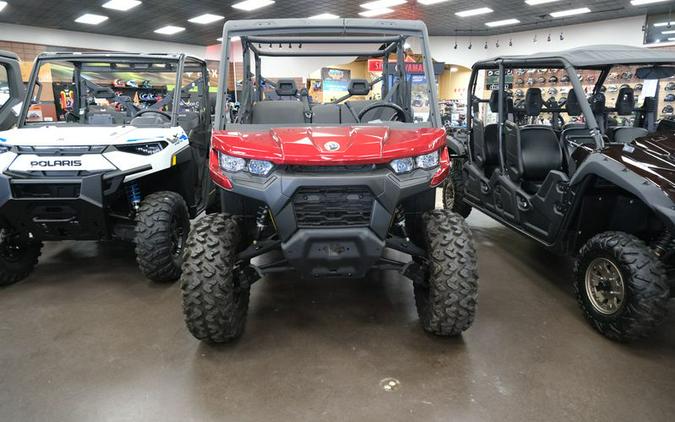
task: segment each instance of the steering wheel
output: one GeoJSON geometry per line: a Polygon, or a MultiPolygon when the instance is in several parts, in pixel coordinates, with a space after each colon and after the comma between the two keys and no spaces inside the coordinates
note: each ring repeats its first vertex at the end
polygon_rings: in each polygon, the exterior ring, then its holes
{"type": "Polygon", "coordinates": [[[147,113],[154,113],[159,114],[165,117],[170,120],[172,119],[172,116],[168,113],[158,110],[146,109],[138,112],[132,117],[135,118],[147,113]]]}
{"type": "Polygon", "coordinates": [[[389,102],[377,102],[379,103],[374,103],[363,108],[359,113],[357,117],[360,124],[364,115],[370,111],[379,108],[388,108],[393,110],[397,113],[389,120],[393,121],[408,122],[407,115],[403,108],[397,104],[389,102]],[[396,117],[396,119],[393,118],[396,117]]]}

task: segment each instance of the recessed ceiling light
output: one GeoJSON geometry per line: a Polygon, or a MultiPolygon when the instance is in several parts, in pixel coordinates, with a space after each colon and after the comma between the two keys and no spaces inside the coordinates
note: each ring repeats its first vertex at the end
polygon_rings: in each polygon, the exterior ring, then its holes
{"type": "Polygon", "coordinates": [[[359,15],[365,17],[372,17],[393,13],[394,11],[393,9],[387,8],[384,8],[380,9],[374,9],[368,10],[361,12],[359,12],[359,15]]]}
{"type": "Polygon", "coordinates": [[[545,4],[559,1],[561,0],[525,0],[525,3],[531,6],[545,4]]]}
{"type": "Polygon", "coordinates": [[[662,31],[662,34],[667,35],[671,34],[675,34],[675,30],[669,30],[667,31],[662,31]]]}
{"type": "Polygon", "coordinates": [[[460,17],[467,17],[479,15],[484,14],[492,13],[493,11],[492,9],[486,7],[475,9],[474,9],[458,12],[454,14],[460,17]]]}
{"type": "Polygon", "coordinates": [[[238,9],[246,11],[252,11],[264,7],[268,6],[275,3],[275,1],[269,0],[246,0],[232,5],[232,7],[238,9]]]}
{"type": "Polygon", "coordinates": [[[588,13],[592,12],[590,8],[584,7],[585,8],[580,8],[561,11],[549,13],[551,14],[549,15],[555,18],[564,17],[582,14],[588,13]]]}
{"type": "Polygon", "coordinates": [[[425,5],[432,5],[448,1],[449,0],[418,0],[418,3],[425,5]]]}
{"type": "Polygon", "coordinates": [[[491,22],[486,23],[485,25],[489,27],[496,27],[503,26],[512,25],[520,23],[521,22],[517,19],[507,19],[503,20],[491,22]]]}
{"type": "Polygon", "coordinates": [[[6,7],[8,3],[5,1],[0,1],[0,11],[1,11],[6,7]]]}
{"type": "Polygon", "coordinates": [[[75,22],[80,23],[93,25],[97,25],[107,20],[109,18],[106,16],[99,15],[93,14],[85,14],[75,19],[75,22]]]}
{"type": "Polygon", "coordinates": [[[672,1],[670,0],[631,0],[631,4],[634,6],[646,5],[656,3],[660,3],[668,1],[672,1]]]}
{"type": "Polygon", "coordinates": [[[675,26],[675,21],[670,21],[672,22],[662,22],[654,24],[654,27],[660,27],[671,26],[675,26]]]}
{"type": "Polygon", "coordinates": [[[318,20],[325,19],[337,19],[340,17],[339,16],[329,13],[322,13],[324,14],[315,15],[308,18],[309,19],[320,19],[318,20]]]}
{"type": "Polygon", "coordinates": [[[361,4],[360,6],[367,9],[382,9],[400,5],[408,2],[405,0],[376,0],[361,4]]]}
{"type": "Polygon", "coordinates": [[[164,27],[163,27],[156,30],[154,32],[159,34],[168,35],[172,35],[181,32],[185,30],[185,29],[186,28],[169,25],[164,27]]]}
{"type": "Polygon", "coordinates": [[[136,0],[112,0],[102,5],[102,7],[115,10],[123,11],[127,11],[141,4],[143,2],[136,0]]]}
{"type": "Polygon", "coordinates": [[[192,23],[203,24],[207,24],[215,22],[224,19],[224,17],[219,15],[209,14],[208,13],[193,18],[188,20],[188,21],[192,23]]]}

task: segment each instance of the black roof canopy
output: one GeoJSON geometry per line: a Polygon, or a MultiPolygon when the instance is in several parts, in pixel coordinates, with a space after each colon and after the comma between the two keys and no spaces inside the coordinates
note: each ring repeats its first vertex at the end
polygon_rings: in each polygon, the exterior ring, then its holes
{"type": "Polygon", "coordinates": [[[613,65],[666,64],[675,62],[675,51],[618,45],[598,45],[571,49],[563,51],[539,53],[528,55],[498,56],[489,60],[479,62],[474,66],[481,67],[498,67],[498,62],[503,61],[505,65],[543,67],[561,67],[565,61],[576,68],[600,68],[613,65]]]}

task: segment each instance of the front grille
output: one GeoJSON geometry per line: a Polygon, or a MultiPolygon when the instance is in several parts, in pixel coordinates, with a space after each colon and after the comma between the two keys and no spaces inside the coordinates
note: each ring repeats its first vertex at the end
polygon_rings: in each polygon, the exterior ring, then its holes
{"type": "Polygon", "coordinates": [[[36,199],[47,198],[69,198],[71,199],[78,198],[80,194],[80,184],[17,184],[12,186],[13,198],[32,198],[36,199]]]}
{"type": "Polygon", "coordinates": [[[377,166],[373,164],[366,164],[364,165],[331,165],[317,166],[291,165],[287,167],[288,172],[301,173],[337,173],[342,172],[346,173],[355,172],[369,172],[377,169],[377,166]]]}
{"type": "Polygon", "coordinates": [[[94,145],[92,146],[17,146],[17,153],[22,154],[30,154],[54,156],[65,156],[91,154],[100,154],[108,147],[105,145],[94,145]]]}
{"type": "Polygon", "coordinates": [[[304,187],[297,190],[293,197],[293,206],[298,227],[303,228],[328,227],[361,227],[369,225],[374,201],[374,197],[368,188],[359,186],[352,186],[348,187],[304,187]]]}

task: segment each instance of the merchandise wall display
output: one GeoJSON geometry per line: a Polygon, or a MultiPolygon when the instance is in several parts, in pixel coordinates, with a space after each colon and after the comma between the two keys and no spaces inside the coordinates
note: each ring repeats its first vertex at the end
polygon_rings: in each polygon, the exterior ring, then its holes
{"type": "Polygon", "coordinates": [[[454,153],[464,158],[455,160],[444,190],[445,206],[467,217],[474,207],[558,253],[576,257],[574,287],[583,312],[594,328],[608,337],[619,340],[630,340],[646,336],[664,321],[672,287],[666,269],[672,267],[675,224],[675,165],[670,155],[675,149],[674,122],[669,119],[657,120],[659,99],[675,78],[675,53],[617,46],[600,46],[566,52],[525,56],[506,56],[478,63],[474,66],[470,89],[472,106],[468,136],[456,136],[450,140],[454,153]],[[533,85],[526,90],[518,107],[509,91],[511,78],[517,75],[560,75],[569,80],[566,102],[546,101],[542,87],[533,85]],[[488,86],[489,100],[479,94],[485,87],[480,85],[479,74],[497,75],[497,82],[488,86]],[[563,114],[575,118],[565,122],[555,117],[563,114]]]}
{"type": "Polygon", "coordinates": [[[18,116],[18,128],[0,133],[0,249],[0,285],[15,282],[27,276],[36,263],[43,240],[95,240],[118,239],[134,241],[140,270],[149,278],[158,281],[176,280],[180,274],[185,240],[189,229],[189,219],[200,213],[206,206],[210,183],[206,167],[211,120],[208,104],[208,73],[205,62],[196,58],[177,54],[149,54],[84,53],[41,54],[35,62],[25,98],[16,98],[22,105],[11,108],[18,116]]]}
{"type": "Polygon", "coordinates": [[[436,189],[447,176],[449,161],[446,139],[438,108],[426,26],[416,21],[343,19],[310,22],[306,20],[231,21],[226,24],[210,164],[211,177],[218,186],[223,214],[207,216],[196,223],[188,240],[185,270],[182,276],[183,307],[188,328],[197,339],[214,342],[232,341],[244,332],[250,285],[266,274],[292,270],[307,278],[361,278],[374,269],[395,270],[413,281],[418,314],[424,330],[441,336],[457,335],[469,328],[474,319],[477,290],[476,253],[465,221],[452,211],[434,209],[436,189]],[[279,58],[314,60],[336,87],[346,85],[346,94],[322,103],[310,101],[306,87],[298,88],[293,78],[269,82],[264,73],[270,62],[280,66],[279,58]],[[234,114],[226,89],[233,36],[240,42],[244,69],[239,106],[234,114]],[[359,58],[383,60],[381,76],[375,79],[351,79],[345,84],[346,72],[331,72],[328,65],[340,60],[348,64],[359,58]],[[418,52],[428,103],[413,94],[413,82],[409,72],[407,44],[420,45],[418,52]],[[269,98],[261,86],[274,84],[276,96],[269,98]],[[396,258],[392,251],[402,252],[407,259],[396,258]]]}

